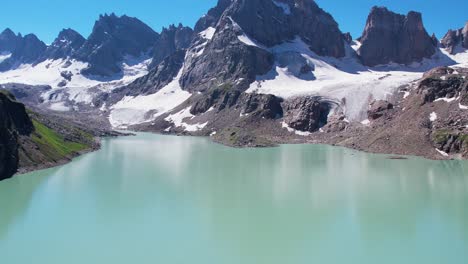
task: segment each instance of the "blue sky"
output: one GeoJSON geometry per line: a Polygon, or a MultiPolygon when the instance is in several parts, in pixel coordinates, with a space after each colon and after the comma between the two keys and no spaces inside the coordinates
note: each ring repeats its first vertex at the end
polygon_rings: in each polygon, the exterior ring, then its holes
{"type": "MultiPolygon", "coordinates": [[[[2,0],[2,14],[0,18],[0,28],[11,27],[15,32],[28,33],[35,33],[41,39],[47,43],[51,43],[61,29],[70,27],[78,31],[86,37],[90,34],[93,24],[99,14],[114,12],[119,15],[125,14],[136,17],[149,25],[157,31],[168,24],[181,22],[192,27],[199,17],[205,13],[210,7],[214,6],[217,0],[15,0],[2,0]]],[[[468,0],[460,0],[443,1],[437,0],[317,0],[319,5],[334,16],[343,32],[351,32],[354,38],[358,37],[362,32],[370,8],[375,5],[386,6],[395,11],[406,14],[410,9],[422,12],[426,27],[429,33],[435,32],[438,37],[442,37],[449,28],[461,28],[468,19],[468,0]]]]}

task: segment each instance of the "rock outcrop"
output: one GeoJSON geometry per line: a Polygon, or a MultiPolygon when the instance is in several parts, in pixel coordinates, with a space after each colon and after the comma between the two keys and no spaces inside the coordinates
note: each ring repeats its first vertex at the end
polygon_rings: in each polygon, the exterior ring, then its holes
{"type": "Polygon", "coordinates": [[[273,95],[265,94],[244,94],[242,106],[241,115],[255,115],[259,116],[263,118],[272,119],[281,118],[283,115],[283,109],[281,104],[283,100],[273,95]]]}
{"type": "Polygon", "coordinates": [[[383,100],[376,100],[378,101],[374,101],[370,104],[370,108],[367,113],[368,115],[369,120],[375,120],[381,117],[389,110],[393,109],[393,104],[387,101],[383,100]]]}
{"type": "Polygon", "coordinates": [[[441,43],[442,47],[446,48],[451,54],[455,54],[465,49],[468,49],[468,22],[467,22],[464,28],[461,28],[457,30],[449,30],[446,34],[441,41],[441,43]]]}
{"type": "Polygon", "coordinates": [[[284,120],[287,125],[291,128],[301,131],[306,132],[314,132],[318,130],[322,127],[327,124],[327,119],[332,107],[328,102],[324,101],[319,97],[301,97],[289,101],[285,103],[285,108],[284,120]]]}
{"type": "Polygon", "coordinates": [[[421,14],[413,11],[409,12],[406,16],[394,13],[383,7],[374,7],[371,11],[367,21],[365,29],[360,40],[362,44],[358,51],[362,63],[368,66],[373,66],[381,64],[395,63],[402,64],[409,64],[413,62],[418,62],[425,58],[429,58],[435,53],[436,49],[432,39],[425,30],[423,23],[421,14]]]}
{"type": "Polygon", "coordinates": [[[0,180],[8,178],[15,174],[18,168],[19,158],[18,150],[19,146],[18,139],[19,135],[29,135],[33,130],[33,125],[29,117],[23,104],[16,102],[16,99],[9,93],[4,91],[0,91],[0,180]]]}
{"type": "Polygon", "coordinates": [[[454,74],[455,72],[453,68],[447,67],[439,67],[425,73],[423,78],[420,82],[417,90],[419,94],[422,94],[423,98],[423,104],[433,102],[438,99],[448,99],[453,98],[460,97],[460,104],[468,103],[468,82],[465,76],[460,74],[454,74]]]}
{"type": "Polygon", "coordinates": [[[125,55],[138,57],[146,53],[150,52],[155,43],[159,37],[158,33],[154,32],[151,28],[139,20],[125,15],[120,17],[113,14],[109,15],[101,15],[99,19],[95,24],[91,34],[84,44],[76,54],[76,58],[89,63],[91,65],[82,73],[90,75],[111,76],[122,71],[118,64],[123,61],[125,55]]]}

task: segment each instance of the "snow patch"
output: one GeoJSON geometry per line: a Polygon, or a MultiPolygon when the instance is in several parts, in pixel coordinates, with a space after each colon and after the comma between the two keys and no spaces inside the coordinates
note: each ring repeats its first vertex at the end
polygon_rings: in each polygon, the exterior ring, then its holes
{"type": "Polygon", "coordinates": [[[459,108],[463,110],[468,110],[468,106],[462,105],[460,102],[459,104],[459,108]]]}
{"type": "Polygon", "coordinates": [[[10,58],[12,54],[13,53],[7,52],[1,52],[0,55],[0,63],[10,58]]]}
{"type": "Polygon", "coordinates": [[[451,97],[453,98],[439,98],[434,101],[436,102],[443,101],[449,103],[456,100],[458,98],[454,97],[451,97]]]}
{"type": "Polygon", "coordinates": [[[208,27],[207,29],[199,33],[200,36],[205,39],[210,40],[212,39],[216,31],[217,30],[213,27],[208,27]]]}
{"type": "Polygon", "coordinates": [[[284,14],[289,15],[291,14],[291,10],[289,5],[286,3],[281,2],[277,0],[272,0],[272,1],[275,5],[283,10],[284,14]]]}
{"type": "Polygon", "coordinates": [[[430,121],[432,122],[436,121],[438,117],[436,112],[432,112],[429,117],[430,121]]]}
{"type": "Polygon", "coordinates": [[[371,123],[369,119],[368,119],[361,121],[361,124],[366,125],[366,126],[370,124],[371,123]]]}
{"type": "Polygon", "coordinates": [[[65,112],[70,111],[70,107],[66,106],[64,102],[58,102],[56,103],[52,103],[49,107],[49,109],[54,110],[52,111],[65,112]]]}
{"type": "Polygon", "coordinates": [[[440,154],[445,157],[448,157],[449,155],[449,154],[436,148],[434,149],[440,154]]]}
{"type": "Polygon", "coordinates": [[[175,114],[173,114],[165,118],[166,121],[171,122],[177,127],[183,127],[185,131],[191,132],[195,132],[200,130],[204,128],[208,123],[208,122],[201,124],[188,124],[183,121],[186,119],[193,119],[195,116],[190,113],[190,111],[191,107],[188,107],[175,114]]]}
{"type": "Polygon", "coordinates": [[[304,136],[308,136],[312,134],[313,133],[301,131],[294,129],[290,127],[289,126],[286,122],[283,121],[282,123],[282,127],[287,129],[289,132],[294,133],[297,135],[304,136]]]}
{"type": "Polygon", "coordinates": [[[410,92],[409,91],[405,91],[403,97],[405,100],[409,95],[410,97],[410,92]]]}
{"type": "Polygon", "coordinates": [[[183,66],[177,76],[171,82],[156,93],[155,94],[132,97],[128,96],[125,97],[111,108],[111,112],[109,118],[109,120],[113,127],[119,128],[119,127],[132,125],[150,121],[163,114],[173,109],[188,99],[191,95],[190,93],[181,89],[179,82],[183,70],[183,66]]]}

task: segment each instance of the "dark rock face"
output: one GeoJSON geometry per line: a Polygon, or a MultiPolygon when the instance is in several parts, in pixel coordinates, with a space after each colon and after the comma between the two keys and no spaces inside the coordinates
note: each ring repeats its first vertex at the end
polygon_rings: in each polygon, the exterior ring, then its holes
{"type": "Polygon", "coordinates": [[[368,66],[373,66],[392,62],[402,64],[408,64],[415,61],[420,61],[424,58],[430,58],[436,51],[432,38],[429,36],[424,27],[421,14],[416,12],[409,12],[406,16],[394,13],[383,7],[374,7],[369,15],[364,32],[360,40],[362,44],[358,52],[363,63],[368,66]]]}
{"type": "Polygon", "coordinates": [[[17,36],[11,29],[7,28],[0,35],[0,52],[9,52],[11,53],[15,51],[19,46],[22,39],[22,37],[21,36],[17,36]]]}
{"type": "Polygon", "coordinates": [[[228,8],[223,16],[225,17],[229,16],[239,25],[246,34],[263,44],[270,47],[284,42],[293,39],[298,36],[309,45],[310,49],[320,55],[336,57],[342,57],[345,53],[343,36],[332,16],[323,10],[312,0],[237,0],[228,8]]]}
{"type": "Polygon", "coordinates": [[[424,74],[424,76],[420,83],[418,87],[418,93],[422,94],[423,98],[423,104],[435,101],[436,99],[443,98],[451,98],[460,96],[461,98],[460,103],[464,103],[465,96],[468,98],[468,82],[463,75],[458,74],[454,74],[454,69],[447,67],[440,67],[432,70],[424,74]]]}
{"type": "Polygon", "coordinates": [[[6,44],[5,48],[0,48],[12,53],[10,58],[7,59],[0,63],[0,71],[4,71],[9,70],[14,67],[23,63],[33,63],[37,61],[46,49],[48,47],[33,34],[29,34],[23,37],[19,33],[14,39],[11,30],[7,30],[2,33],[3,37],[6,44]]]}
{"type": "Polygon", "coordinates": [[[95,24],[92,33],[82,47],[75,55],[79,60],[90,62],[90,66],[82,73],[90,75],[110,76],[120,72],[121,70],[118,64],[123,60],[125,55],[139,56],[146,52],[150,51],[154,44],[160,36],[148,26],[136,18],[132,18],[124,15],[119,17],[114,14],[109,15],[101,15],[99,19],[95,24]]]}
{"type": "Polygon", "coordinates": [[[370,108],[368,111],[368,118],[371,120],[375,120],[383,116],[387,111],[392,109],[394,108],[393,104],[387,101],[383,100],[378,100],[376,101],[375,101],[370,104],[370,108]]]}
{"type": "Polygon", "coordinates": [[[193,36],[193,31],[190,27],[185,27],[180,24],[177,27],[173,25],[169,26],[169,28],[163,28],[159,38],[154,46],[154,53],[152,62],[151,67],[157,66],[160,63],[168,56],[179,50],[184,50],[188,48],[192,40],[193,36]]]}
{"type": "Polygon", "coordinates": [[[222,84],[233,86],[240,86],[244,89],[248,89],[248,84],[254,81],[257,75],[262,75],[268,72],[273,65],[273,55],[262,49],[252,46],[248,46],[241,42],[237,38],[238,33],[232,21],[228,18],[224,18],[218,24],[217,31],[212,40],[206,44],[203,54],[191,60],[191,63],[185,66],[183,74],[180,82],[183,88],[190,91],[204,91],[222,84]]]}
{"type": "Polygon", "coordinates": [[[176,77],[183,65],[185,56],[185,50],[179,50],[163,60],[164,61],[154,68],[146,75],[136,80],[132,83],[125,87],[118,90],[125,90],[127,95],[129,96],[146,95],[155,93],[172,81],[176,77]]]}
{"type": "Polygon", "coordinates": [[[224,11],[231,5],[234,0],[218,0],[216,7],[212,8],[208,11],[208,13],[198,20],[194,28],[194,32],[198,33],[208,28],[209,27],[216,27],[216,26],[224,11]]]}
{"type": "Polygon", "coordinates": [[[317,97],[300,97],[302,98],[297,98],[290,101],[286,102],[284,107],[285,111],[284,120],[287,125],[292,128],[300,131],[309,132],[314,132],[318,130],[323,126],[327,124],[328,115],[330,112],[332,106],[327,102],[321,100],[317,97]]]}
{"type": "Polygon", "coordinates": [[[65,29],[60,32],[58,36],[50,46],[46,50],[42,57],[43,60],[48,59],[52,59],[54,60],[62,58],[66,58],[71,56],[82,47],[86,40],[86,39],[77,32],[72,29],[65,29]]]}
{"type": "Polygon", "coordinates": [[[283,100],[273,95],[255,94],[245,94],[243,100],[242,106],[243,105],[241,113],[245,115],[250,115],[250,114],[259,116],[264,118],[271,119],[279,118],[283,116],[283,110],[281,104],[283,100]]]}
{"type": "Polygon", "coordinates": [[[28,135],[34,130],[33,125],[29,117],[23,104],[16,102],[14,97],[10,94],[0,90],[0,180],[2,180],[10,177],[17,171],[19,159],[18,150],[18,135],[28,135]]]}
{"type": "Polygon", "coordinates": [[[445,152],[446,153],[462,153],[466,157],[468,153],[468,134],[461,132],[456,131],[440,130],[435,130],[431,135],[431,139],[433,143],[436,148],[445,152]]]}
{"type": "Polygon", "coordinates": [[[441,43],[442,47],[446,48],[451,54],[455,54],[463,49],[458,49],[456,48],[461,48],[468,49],[468,21],[467,23],[464,28],[463,28],[456,30],[449,30],[446,34],[441,41],[441,43]]]}
{"type": "Polygon", "coordinates": [[[190,113],[194,115],[198,115],[206,112],[217,103],[223,92],[221,89],[213,89],[207,93],[197,100],[195,102],[190,110],[190,113]]]}

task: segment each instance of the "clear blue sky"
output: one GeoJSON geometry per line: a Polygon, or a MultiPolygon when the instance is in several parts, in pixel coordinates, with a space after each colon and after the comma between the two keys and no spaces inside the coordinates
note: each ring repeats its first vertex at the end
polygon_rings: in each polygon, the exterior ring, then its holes
{"type": "MultiPolygon", "coordinates": [[[[2,13],[0,17],[0,28],[11,27],[15,32],[28,33],[35,33],[41,39],[47,43],[51,43],[61,29],[71,27],[87,37],[90,33],[93,25],[99,14],[114,12],[119,15],[125,14],[139,18],[157,31],[168,24],[181,22],[192,27],[199,17],[205,13],[210,7],[214,6],[217,0],[15,0],[2,0],[2,13]]],[[[334,16],[343,32],[351,32],[354,38],[358,37],[362,32],[370,8],[375,5],[387,6],[392,10],[402,13],[413,10],[422,12],[426,27],[429,33],[435,32],[438,37],[442,37],[449,28],[461,28],[468,19],[468,0],[453,0],[449,1],[433,0],[317,0],[319,5],[334,16]]]]}

